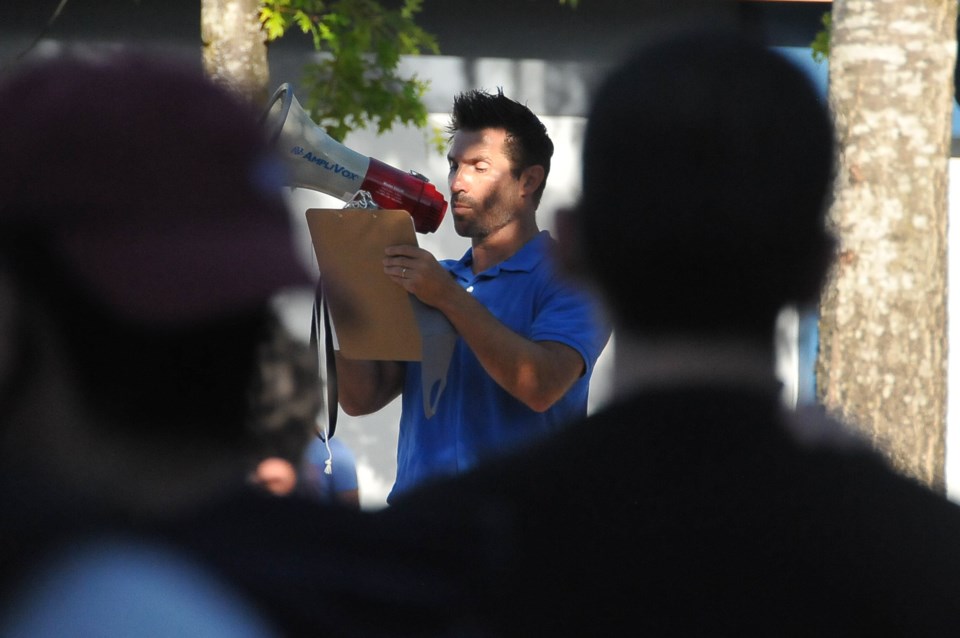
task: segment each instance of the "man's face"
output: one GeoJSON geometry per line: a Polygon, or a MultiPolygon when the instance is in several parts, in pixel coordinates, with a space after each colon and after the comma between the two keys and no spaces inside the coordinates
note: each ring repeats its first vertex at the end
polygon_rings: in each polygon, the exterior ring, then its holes
{"type": "Polygon", "coordinates": [[[520,193],[520,181],[511,174],[511,163],[505,153],[506,133],[503,129],[488,128],[476,131],[459,130],[455,133],[448,156],[449,168],[448,183],[451,194],[451,205],[455,228],[459,235],[476,240],[482,240],[492,233],[509,224],[521,210],[523,203],[520,193]]]}
{"type": "Polygon", "coordinates": [[[260,462],[251,478],[253,483],[276,495],[283,496],[290,494],[296,486],[297,478],[295,469],[289,461],[276,457],[270,457],[260,462]]]}

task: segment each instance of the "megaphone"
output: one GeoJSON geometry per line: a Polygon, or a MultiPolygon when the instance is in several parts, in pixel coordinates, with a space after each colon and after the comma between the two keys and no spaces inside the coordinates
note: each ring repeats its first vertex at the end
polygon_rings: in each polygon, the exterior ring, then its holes
{"type": "Polygon", "coordinates": [[[367,191],[378,206],[385,209],[400,209],[408,211],[413,218],[416,231],[423,233],[433,232],[439,227],[447,207],[447,201],[426,178],[414,172],[406,173],[374,158],[365,156],[337,142],[312,121],[296,99],[289,84],[280,85],[271,98],[264,115],[265,125],[271,140],[279,149],[286,162],[289,172],[289,186],[302,187],[322,192],[349,202],[358,191],[367,191]]]}

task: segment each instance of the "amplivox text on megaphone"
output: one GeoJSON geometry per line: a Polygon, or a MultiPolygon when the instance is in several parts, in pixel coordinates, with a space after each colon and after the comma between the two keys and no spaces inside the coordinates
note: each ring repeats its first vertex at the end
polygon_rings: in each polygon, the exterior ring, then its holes
{"type": "Polygon", "coordinates": [[[336,141],[312,121],[296,99],[289,84],[284,83],[275,91],[264,114],[265,126],[287,164],[290,186],[313,189],[349,202],[358,191],[367,191],[378,206],[385,209],[400,209],[408,211],[413,218],[415,229],[422,233],[434,232],[439,226],[447,209],[447,201],[426,178],[414,172],[404,172],[374,158],[365,156],[336,141]]]}

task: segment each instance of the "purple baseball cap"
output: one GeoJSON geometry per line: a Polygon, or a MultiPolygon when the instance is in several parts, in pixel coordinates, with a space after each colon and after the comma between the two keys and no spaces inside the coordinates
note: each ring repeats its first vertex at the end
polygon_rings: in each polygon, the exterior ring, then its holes
{"type": "Polygon", "coordinates": [[[295,254],[289,213],[282,196],[283,171],[264,135],[256,111],[191,67],[127,53],[93,57],[64,57],[28,65],[0,83],[0,229],[25,227],[42,232],[87,292],[120,317],[143,324],[169,325],[205,321],[264,304],[275,292],[287,287],[312,285],[313,280],[295,254]]]}

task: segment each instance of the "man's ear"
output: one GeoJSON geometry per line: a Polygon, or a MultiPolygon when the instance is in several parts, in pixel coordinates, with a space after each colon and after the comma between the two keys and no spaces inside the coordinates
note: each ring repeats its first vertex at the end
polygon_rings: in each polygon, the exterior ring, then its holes
{"type": "Polygon", "coordinates": [[[520,176],[520,182],[522,193],[524,197],[531,197],[538,190],[545,180],[545,171],[543,166],[539,165],[532,165],[523,170],[520,176]]]}

